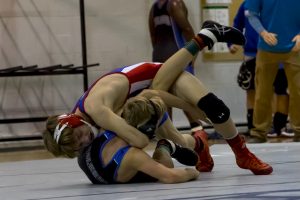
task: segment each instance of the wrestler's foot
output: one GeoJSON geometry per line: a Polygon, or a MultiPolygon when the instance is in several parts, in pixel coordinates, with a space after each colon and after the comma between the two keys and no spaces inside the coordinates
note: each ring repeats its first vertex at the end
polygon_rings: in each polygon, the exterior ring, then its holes
{"type": "Polygon", "coordinates": [[[235,44],[240,45],[244,45],[246,41],[246,40],[242,32],[235,28],[227,26],[222,25],[216,22],[209,20],[208,20],[203,23],[202,28],[198,34],[203,36],[207,38],[206,44],[210,50],[216,42],[222,42],[235,44]]]}
{"type": "Polygon", "coordinates": [[[264,162],[257,158],[254,154],[249,151],[242,156],[236,157],[236,162],[239,167],[243,169],[248,169],[254,173],[252,174],[259,175],[268,175],[272,173],[273,172],[273,168],[268,164],[264,162]]]}
{"type": "Polygon", "coordinates": [[[228,140],[227,141],[231,147],[234,153],[236,158],[236,162],[239,167],[243,169],[249,169],[249,170],[256,175],[267,175],[272,173],[273,172],[273,168],[268,164],[262,161],[258,158],[251,152],[249,150],[246,145],[244,137],[238,135],[232,139],[228,140]]]}
{"type": "Polygon", "coordinates": [[[164,145],[168,147],[171,151],[170,156],[175,159],[180,163],[184,165],[191,166],[195,166],[198,162],[198,156],[196,152],[191,149],[183,147],[169,140],[165,139],[162,139],[158,141],[157,146],[164,145]]]}
{"type": "Polygon", "coordinates": [[[196,166],[196,169],[201,172],[211,172],[214,166],[214,162],[211,156],[209,151],[209,147],[207,139],[208,138],[207,133],[203,130],[199,130],[194,132],[193,132],[192,136],[195,138],[196,142],[198,142],[202,143],[202,145],[198,145],[199,147],[198,147],[195,149],[199,157],[199,161],[196,166]],[[202,146],[202,149],[201,147],[199,146],[202,146]]]}

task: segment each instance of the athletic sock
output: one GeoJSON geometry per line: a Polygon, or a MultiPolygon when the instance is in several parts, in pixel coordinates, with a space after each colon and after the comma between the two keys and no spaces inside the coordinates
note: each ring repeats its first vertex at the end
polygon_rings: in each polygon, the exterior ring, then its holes
{"type": "Polygon", "coordinates": [[[278,112],[277,111],[274,115],[273,120],[273,125],[275,133],[280,134],[282,129],[283,128],[285,127],[287,122],[288,116],[288,115],[278,112]]]}
{"type": "Polygon", "coordinates": [[[201,35],[196,35],[193,39],[184,46],[184,48],[188,50],[193,56],[195,55],[201,50],[205,47],[206,47],[208,42],[205,40],[208,40],[203,38],[207,37],[208,38],[207,36],[201,35]]]}

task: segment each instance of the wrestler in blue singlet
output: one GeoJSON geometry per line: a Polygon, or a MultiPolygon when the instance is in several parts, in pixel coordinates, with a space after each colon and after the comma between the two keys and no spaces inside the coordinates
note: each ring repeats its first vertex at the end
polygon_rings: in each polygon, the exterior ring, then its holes
{"type": "MultiPolygon", "coordinates": [[[[99,135],[94,139],[92,143],[85,147],[80,153],[78,157],[78,163],[80,167],[85,173],[92,183],[97,184],[103,184],[118,183],[117,180],[118,170],[125,155],[131,147],[130,145],[123,146],[118,150],[116,152],[106,166],[103,162],[102,152],[105,147],[113,138],[117,137],[115,133],[110,131],[106,131],[99,135]]],[[[156,181],[156,179],[148,175],[141,172],[139,172],[128,182],[139,182],[144,181],[142,182],[156,181]]],[[[166,111],[163,116],[157,123],[159,128],[164,122],[169,118],[166,111]]]]}

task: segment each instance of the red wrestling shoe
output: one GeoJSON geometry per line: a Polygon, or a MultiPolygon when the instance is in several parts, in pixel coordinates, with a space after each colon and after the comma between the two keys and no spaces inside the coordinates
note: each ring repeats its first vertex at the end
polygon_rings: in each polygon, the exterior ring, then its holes
{"type": "Polygon", "coordinates": [[[257,158],[254,154],[249,151],[243,155],[238,157],[236,157],[236,162],[239,167],[243,169],[249,169],[253,174],[258,175],[268,175],[272,173],[273,172],[273,168],[268,164],[264,162],[257,158]]]}
{"type": "Polygon", "coordinates": [[[272,173],[273,172],[273,168],[268,164],[262,161],[258,158],[252,153],[249,150],[246,146],[245,139],[239,135],[236,136],[236,137],[232,139],[227,141],[231,147],[234,153],[236,158],[236,162],[239,167],[243,169],[249,169],[253,173],[256,175],[267,175],[272,173]]]}
{"type": "Polygon", "coordinates": [[[198,130],[192,133],[192,135],[196,141],[196,145],[195,150],[197,153],[199,157],[199,160],[196,166],[196,169],[201,172],[211,172],[214,166],[214,162],[212,157],[211,156],[209,151],[209,147],[207,139],[208,139],[207,133],[203,130],[198,130]]]}

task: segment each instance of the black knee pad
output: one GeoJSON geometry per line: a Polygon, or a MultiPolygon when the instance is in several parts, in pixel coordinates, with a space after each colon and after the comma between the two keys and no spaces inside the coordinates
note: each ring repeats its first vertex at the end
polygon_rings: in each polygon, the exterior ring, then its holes
{"type": "Polygon", "coordinates": [[[218,97],[211,93],[208,94],[200,99],[197,105],[200,109],[204,111],[206,115],[211,121],[213,123],[220,124],[225,122],[229,119],[230,115],[230,111],[228,107],[225,105],[223,101],[218,98],[218,97]]]}
{"type": "Polygon", "coordinates": [[[255,58],[252,58],[252,59],[245,61],[244,61],[240,67],[239,72],[237,78],[237,82],[240,87],[245,90],[253,90],[255,87],[254,79],[255,75],[256,62],[255,58]]]}

